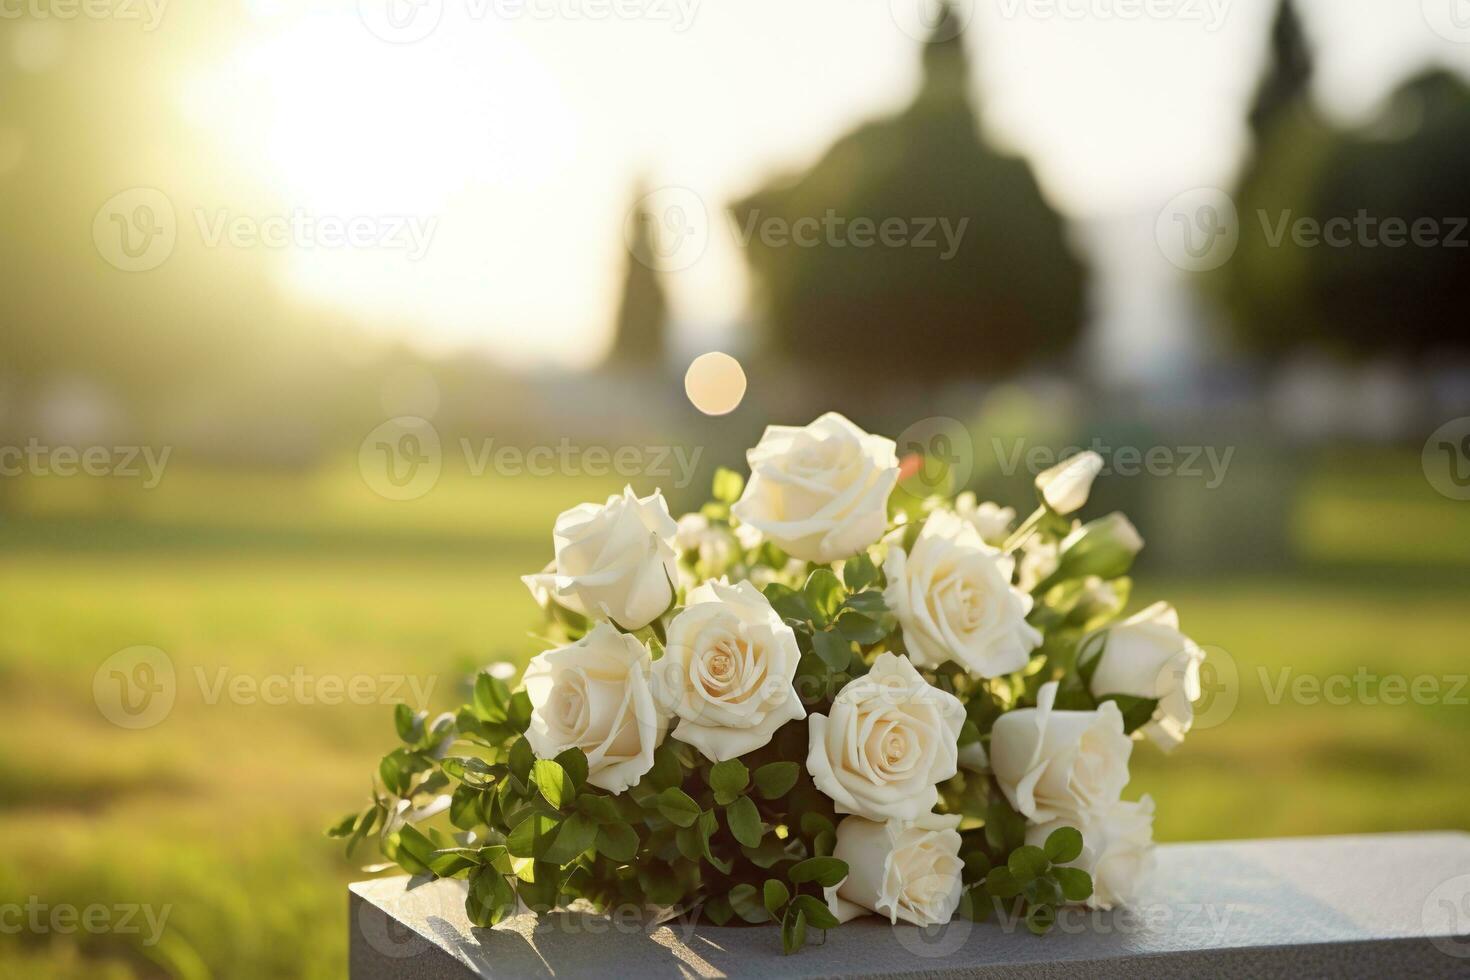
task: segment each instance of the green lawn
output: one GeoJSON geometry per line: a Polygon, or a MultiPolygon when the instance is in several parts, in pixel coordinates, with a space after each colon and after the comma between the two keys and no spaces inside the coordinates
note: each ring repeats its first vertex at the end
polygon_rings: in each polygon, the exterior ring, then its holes
{"type": "MultiPolygon", "coordinates": [[[[346,941],[344,883],[362,875],[320,831],[364,797],[375,760],[392,743],[391,708],[377,704],[236,703],[215,689],[234,680],[364,678],[383,699],[431,684],[434,707],[451,706],[474,666],[530,652],[533,610],[517,578],[549,557],[550,520],[558,510],[615,488],[569,481],[445,481],[424,500],[394,504],[374,497],[343,467],[308,477],[172,472],[158,491],[98,495],[94,485],[21,486],[8,499],[17,516],[0,524],[0,704],[8,723],[0,761],[0,892],[6,902],[145,904],[169,917],[156,946],[132,935],[24,931],[0,937],[0,977],[342,976],[346,941]],[[176,671],[178,697],[170,714],[153,728],[128,732],[104,720],[93,699],[93,675],[112,652],[140,644],[166,650],[176,671]]],[[[1161,840],[1452,827],[1470,829],[1470,710],[1461,704],[1305,704],[1291,697],[1291,678],[1367,672],[1448,678],[1467,672],[1463,640],[1470,623],[1470,507],[1434,497],[1405,457],[1325,460],[1306,482],[1297,523],[1306,570],[1297,575],[1140,583],[1139,601],[1168,596],[1180,609],[1186,629],[1213,652],[1207,722],[1172,759],[1140,745],[1130,795],[1145,789],[1158,800],[1161,840]],[[1284,668],[1289,690],[1272,704],[1284,668]]]]}

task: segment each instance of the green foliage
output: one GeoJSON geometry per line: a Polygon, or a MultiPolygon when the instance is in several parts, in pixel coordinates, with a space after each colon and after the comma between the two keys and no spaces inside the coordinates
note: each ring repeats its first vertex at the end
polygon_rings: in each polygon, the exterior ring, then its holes
{"type": "MultiPolygon", "coordinates": [[[[851,338],[888,335],[896,322],[904,324],[902,341],[883,351],[883,376],[932,386],[948,378],[1001,378],[1027,363],[1068,351],[1082,330],[1085,271],[1068,243],[1062,217],[1048,204],[1027,162],[991,146],[978,126],[963,31],[947,20],[955,15],[947,9],[933,41],[921,44],[922,80],[912,102],[895,115],[868,121],[840,137],[810,169],[793,180],[785,176],[732,206],[733,221],[752,234],[744,254],[769,310],[768,346],[816,371],[829,371],[838,377],[862,377],[873,370],[873,350],[851,338]],[[796,229],[809,222],[821,230],[818,247],[791,248],[760,233],[769,225],[796,229]],[[882,230],[887,219],[906,219],[907,233],[899,239],[875,237],[863,222],[882,230]],[[946,216],[951,228],[947,239],[937,226],[924,231],[911,219],[919,215],[946,216]],[[859,239],[874,247],[846,247],[859,239]]],[[[850,384],[839,389],[859,408],[864,395],[850,384]]]]}

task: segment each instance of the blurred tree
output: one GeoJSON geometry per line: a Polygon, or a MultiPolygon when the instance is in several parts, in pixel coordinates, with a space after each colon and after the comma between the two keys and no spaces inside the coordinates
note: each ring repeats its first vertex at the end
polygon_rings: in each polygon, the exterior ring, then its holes
{"type": "Polygon", "coordinates": [[[1307,292],[1337,346],[1350,352],[1426,357],[1453,350],[1470,351],[1470,333],[1464,326],[1470,303],[1470,155],[1470,88],[1463,79],[1443,70],[1429,70],[1406,82],[1395,92],[1377,119],[1361,130],[1346,134],[1324,167],[1317,183],[1317,216],[1327,227],[1352,228],[1346,248],[1325,244],[1311,251],[1307,292]]]}
{"type": "Polygon", "coordinates": [[[1308,256],[1304,250],[1277,243],[1263,234],[1259,215],[1299,217],[1310,212],[1315,196],[1315,184],[1325,159],[1333,150],[1336,134],[1316,110],[1310,91],[1314,59],[1293,0],[1281,0],[1273,22],[1265,70],[1247,117],[1254,141],[1252,156],[1245,163],[1234,196],[1240,230],[1237,252],[1206,281],[1228,313],[1237,339],[1249,350],[1268,352],[1291,348],[1324,335],[1322,323],[1304,288],[1308,256]]]}
{"type": "Polygon", "coordinates": [[[1334,127],[1316,110],[1309,89],[1313,60],[1293,2],[1282,0],[1273,24],[1267,69],[1248,117],[1256,143],[1234,194],[1240,223],[1239,245],[1233,257],[1206,281],[1226,308],[1237,338],[1249,350],[1270,355],[1310,347],[1356,356],[1421,356],[1470,346],[1470,338],[1460,325],[1470,291],[1470,247],[1442,241],[1453,233],[1453,216],[1470,215],[1470,93],[1463,80],[1445,71],[1429,71],[1403,85],[1368,125],[1349,131],[1334,127]],[[1431,222],[1440,243],[1428,246],[1415,243],[1410,234],[1416,222],[1431,222]]]}
{"type": "Polygon", "coordinates": [[[952,377],[996,377],[1040,358],[1069,352],[1082,325],[1084,270],[1067,244],[1062,220],[1045,201],[1027,162],[998,153],[983,140],[970,97],[970,65],[949,7],[922,52],[923,79],[914,102],[896,116],[867,123],[839,140],[804,175],[775,183],[731,205],[769,327],[768,347],[806,365],[831,367],[835,372],[873,372],[875,343],[883,346],[881,370],[887,375],[929,381],[952,377]],[[902,230],[883,238],[884,225],[902,230]]]}
{"type": "Polygon", "coordinates": [[[1284,116],[1301,107],[1308,106],[1308,90],[1313,72],[1313,58],[1293,0],[1282,0],[1274,18],[1271,32],[1269,62],[1249,114],[1251,129],[1258,139],[1284,116]]]}
{"type": "Polygon", "coordinates": [[[616,316],[613,345],[607,357],[607,363],[620,366],[662,367],[665,358],[668,309],[666,298],[656,270],[652,223],[654,218],[641,203],[647,192],[641,184],[634,191],[633,239],[630,245],[622,295],[616,316]]]}

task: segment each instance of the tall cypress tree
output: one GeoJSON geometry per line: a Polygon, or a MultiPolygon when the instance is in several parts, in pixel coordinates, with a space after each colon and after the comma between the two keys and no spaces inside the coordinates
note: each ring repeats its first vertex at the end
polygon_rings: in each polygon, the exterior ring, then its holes
{"type": "Polygon", "coordinates": [[[662,367],[665,355],[668,312],[667,300],[655,267],[655,244],[651,224],[656,218],[638,203],[646,193],[640,185],[634,192],[635,209],[633,239],[629,244],[629,252],[623,287],[614,325],[614,341],[606,362],[613,365],[662,367]]]}

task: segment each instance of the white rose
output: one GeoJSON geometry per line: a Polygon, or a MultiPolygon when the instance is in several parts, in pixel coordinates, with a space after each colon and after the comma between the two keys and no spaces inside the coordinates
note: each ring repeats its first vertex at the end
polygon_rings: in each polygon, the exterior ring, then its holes
{"type": "Polygon", "coordinates": [[[650,653],[636,639],[600,622],[581,641],[540,654],[529,663],[523,681],[534,711],[526,736],[538,758],[551,759],[568,748],[578,747],[587,755],[590,784],[617,794],[637,783],[653,767],[654,751],[666,735],[669,715],[659,707],[653,694],[650,653]]]}
{"type": "Polygon", "coordinates": [[[678,574],[676,556],[672,546],[677,527],[660,492],[639,499],[629,486],[621,495],[612,495],[602,507],[588,502],[561,513],[554,524],[555,557],[547,572],[522,578],[540,603],[552,599],[570,610],[599,619],[609,620],[626,630],[641,629],[664,612],[672,603],[678,574]]]}
{"type": "Polygon", "coordinates": [[[1031,827],[1027,833],[1027,843],[1041,846],[1052,831],[1064,826],[1074,826],[1083,836],[1083,850],[1080,856],[1068,865],[1087,871],[1093,879],[1093,893],[1085,903],[1091,907],[1105,910],[1135,901],[1155,866],[1155,852],[1152,837],[1154,801],[1145,794],[1138,802],[1119,801],[1104,811],[1074,823],[1064,819],[1031,827]]]}
{"type": "Polygon", "coordinates": [[[1079,665],[1097,662],[1089,687],[1095,698],[1120,695],[1159,700],[1153,716],[1139,731],[1167,751],[1177,748],[1193,723],[1193,702],[1201,697],[1200,668],[1206,654],[1180,630],[1177,610],[1162,601],[1129,618],[1087,636],[1080,645],[1079,665]]]}
{"type": "Polygon", "coordinates": [[[978,503],[974,492],[964,492],[957,497],[954,504],[954,510],[963,520],[972,525],[986,543],[998,547],[1002,545],[1011,533],[1016,514],[1013,508],[1000,506],[990,501],[978,503]]]}
{"type": "Polygon", "coordinates": [[[833,800],[838,813],[853,813],[874,820],[913,820],[932,810],[938,799],[937,784],[956,775],[959,733],[965,718],[964,707],[955,696],[930,685],[907,659],[885,652],[878,657],[867,675],[851,680],[835,697],[830,716],[810,715],[810,744],[807,765],[817,788],[833,800]]]}
{"type": "Polygon", "coordinates": [[[731,512],[744,524],[755,528],[789,554],[806,561],[825,563],[851,556],[879,540],[887,525],[887,502],[900,474],[893,440],[865,433],[840,414],[827,413],[806,427],[771,426],[766,429],[758,445],[746,454],[752,476],[731,512]]]}
{"type": "Polygon", "coordinates": [[[717,762],[743,755],[767,744],[781,724],[805,718],[805,710],[792,684],[801,654],[794,634],[755,587],[746,581],[734,586],[721,582],[709,582],[689,593],[688,604],[669,625],[666,653],[654,665],[659,701],[681,718],[672,736],[699,749],[707,758],[717,762]]]}
{"type": "Polygon", "coordinates": [[[961,899],[963,861],[958,857],[962,839],[957,830],[961,817],[926,814],[911,822],[888,821],[880,824],[857,816],[846,817],[837,827],[833,857],[848,863],[849,874],[837,887],[825,889],[826,901],[835,915],[844,922],[871,911],[887,917],[892,924],[901,921],[923,927],[949,922],[961,899]]]}
{"type": "Polygon", "coordinates": [[[1034,603],[1031,596],[1011,586],[1014,560],[984,542],[974,527],[952,513],[938,510],[928,517],[909,554],[896,545],[890,549],[884,568],[888,583],[883,596],[899,621],[910,658],[921,666],[933,668],[953,659],[975,676],[989,678],[1019,670],[1027,664],[1029,653],[1041,643],[1042,635],[1025,621],[1034,603]]]}
{"type": "Polygon", "coordinates": [[[1036,488],[1046,506],[1056,514],[1067,515],[1079,510],[1087,501],[1092,483],[1103,467],[1104,461],[1098,453],[1089,450],[1071,456],[1037,476],[1035,480],[1036,488]]]}
{"type": "Polygon", "coordinates": [[[1037,706],[1004,713],[993,725],[990,749],[990,766],[1003,792],[1014,808],[1032,822],[1045,822],[1095,811],[1116,803],[1129,778],[1128,765],[1133,742],[1123,732],[1123,719],[1115,702],[1105,702],[1095,711],[1054,711],[1058,683],[1052,682],[1041,686],[1037,706]]]}

